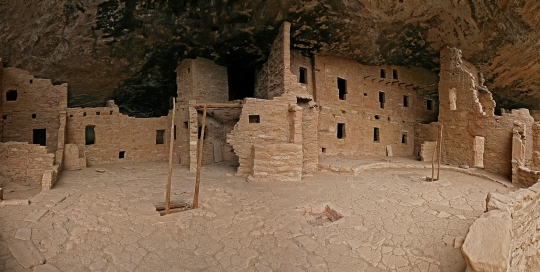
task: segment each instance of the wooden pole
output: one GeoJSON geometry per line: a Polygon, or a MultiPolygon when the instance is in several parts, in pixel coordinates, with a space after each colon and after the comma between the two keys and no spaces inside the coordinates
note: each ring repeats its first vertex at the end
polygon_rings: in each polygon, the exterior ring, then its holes
{"type": "Polygon", "coordinates": [[[200,177],[201,172],[202,156],[205,128],[206,110],[206,106],[205,104],[204,108],[202,120],[202,124],[201,133],[199,141],[198,156],[197,164],[196,181],[194,197],[193,204],[192,208],[194,209],[198,208],[198,197],[199,193],[200,177]]]}
{"type": "Polygon", "coordinates": [[[206,107],[208,109],[215,108],[213,109],[226,108],[243,108],[243,104],[228,104],[222,103],[224,104],[199,104],[192,106],[196,109],[202,109],[206,107]]]}
{"type": "Polygon", "coordinates": [[[432,155],[432,171],[431,180],[429,181],[434,181],[434,165],[435,155],[437,150],[437,146],[438,140],[437,142],[436,140],[435,145],[432,155]]]}
{"type": "Polygon", "coordinates": [[[440,131],[439,141],[438,160],[437,178],[438,181],[440,178],[440,169],[442,153],[442,148],[443,130],[443,124],[441,124],[440,131]]]}
{"type": "Polygon", "coordinates": [[[174,140],[175,108],[175,103],[176,101],[174,97],[173,100],[173,108],[172,113],[171,128],[169,146],[169,163],[168,178],[166,192],[165,214],[169,214],[170,210],[170,197],[171,191],[172,169],[172,164],[173,148],[174,140]]]}

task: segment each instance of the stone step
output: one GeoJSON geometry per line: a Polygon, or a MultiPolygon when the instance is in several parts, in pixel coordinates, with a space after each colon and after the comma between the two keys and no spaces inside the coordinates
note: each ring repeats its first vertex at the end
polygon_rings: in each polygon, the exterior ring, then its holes
{"type": "Polygon", "coordinates": [[[23,221],[35,223],[39,221],[49,210],[47,209],[40,209],[40,210],[33,212],[26,216],[23,220],[23,221]]]}
{"type": "Polygon", "coordinates": [[[44,264],[46,260],[45,259],[33,244],[32,242],[28,241],[24,241],[10,246],[9,248],[16,260],[25,268],[31,268],[41,264],[44,264]]]}

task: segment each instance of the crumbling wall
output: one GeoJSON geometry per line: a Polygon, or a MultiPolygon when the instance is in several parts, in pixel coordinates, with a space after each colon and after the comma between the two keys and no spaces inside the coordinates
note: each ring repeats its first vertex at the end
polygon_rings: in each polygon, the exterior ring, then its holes
{"type": "Polygon", "coordinates": [[[55,152],[58,148],[59,112],[67,107],[67,84],[57,85],[53,85],[49,79],[41,79],[35,78],[28,72],[24,70],[16,68],[5,68],[1,74],[2,116],[3,127],[2,136],[2,141],[6,142],[11,141],[15,141],[33,143],[33,129],[46,129],[46,145],[48,152],[55,152]]]}
{"type": "Polygon", "coordinates": [[[183,60],[176,70],[177,76],[177,90],[178,96],[177,100],[180,102],[185,102],[196,99],[197,103],[224,102],[228,101],[228,81],[227,68],[216,64],[211,60],[199,57],[195,59],[187,59],[183,60]]]}
{"type": "Polygon", "coordinates": [[[296,104],[296,97],[291,94],[277,97],[272,100],[267,100],[251,98],[245,98],[244,105],[239,120],[232,131],[227,136],[227,141],[233,148],[239,159],[239,166],[237,171],[237,175],[242,176],[247,176],[253,173],[253,150],[254,146],[259,149],[272,144],[292,143],[289,120],[290,116],[289,107],[296,104]]]}
{"type": "Polygon", "coordinates": [[[43,174],[46,171],[54,169],[54,163],[55,155],[51,153],[47,153],[46,147],[37,145],[20,142],[7,142],[3,143],[0,143],[0,174],[10,178],[15,182],[21,184],[31,184],[41,187],[43,174]]]}
{"type": "MultiPolygon", "coordinates": [[[[426,124],[420,124],[422,123],[415,124],[414,129],[415,136],[414,139],[414,156],[420,156],[421,146],[423,144],[426,142],[434,142],[439,140],[440,128],[440,124],[437,122],[426,124]]],[[[444,130],[443,133],[444,135],[444,130]]]]}
{"type": "Polygon", "coordinates": [[[88,165],[126,161],[160,161],[168,159],[168,147],[170,135],[170,122],[168,117],[150,118],[134,118],[119,113],[118,107],[114,106],[112,107],[88,108],[71,108],[67,109],[67,135],[66,142],[69,144],[75,144],[80,148],[78,149],[86,155],[88,165]],[[87,126],[94,126],[95,140],[94,144],[87,144],[86,139],[86,132],[87,126]],[[157,130],[163,131],[163,144],[157,144],[157,130]],[[123,152],[123,159],[121,154],[123,152]]]}
{"type": "Polygon", "coordinates": [[[437,103],[431,97],[427,97],[425,92],[419,92],[417,89],[436,84],[437,76],[433,72],[422,69],[409,69],[398,67],[391,68],[384,66],[372,67],[362,65],[354,61],[334,57],[317,55],[314,60],[315,82],[314,96],[320,109],[319,120],[319,144],[320,152],[330,155],[335,155],[339,154],[351,156],[362,155],[387,155],[387,146],[391,147],[393,155],[402,156],[413,155],[415,143],[415,133],[414,126],[419,122],[425,123],[437,120],[437,103]],[[380,72],[385,69],[391,74],[381,78],[380,72]],[[429,110],[427,106],[427,100],[431,100],[429,110]],[[394,71],[398,79],[392,79],[394,71]],[[344,85],[345,91],[340,91],[344,85]]]}
{"type": "Polygon", "coordinates": [[[305,86],[308,93],[313,96],[313,90],[314,86],[313,73],[311,58],[303,56],[300,51],[292,50],[290,52],[290,72],[298,78],[298,83],[302,84],[302,86],[305,86]],[[305,69],[305,83],[300,83],[300,69],[305,69]]]}
{"type": "Polygon", "coordinates": [[[271,144],[263,146],[254,146],[253,157],[253,172],[251,177],[248,177],[248,181],[251,179],[255,179],[258,181],[279,181],[292,182],[301,180],[302,174],[302,145],[291,143],[283,143],[279,144],[271,144]]]}
{"type": "MultiPolygon", "coordinates": [[[[494,116],[495,103],[491,94],[483,84],[482,76],[474,66],[462,59],[460,50],[446,47],[441,52],[441,67],[439,89],[440,108],[439,113],[439,122],[444,124],[445,129],[443,145],[443,160],[448,163],[456,165],[468,165],[473,167],[479,165],[488,171],[499,173],[510,176],[512,172],[511,156],[512,150],[512,129],[516,121],[523,123],[525,134],[532,135],[532,125],[534,121],[526,109],[514,110],[509,113],[504,113],[500,116],[494,116]],[[484,150],[479,150],[475,143],[476,137],[484,137],[484,150]],[[483,155],[474,152],[483,152],[483,155]]],[[[524,164],[529,165],[532,159],[532,141],[528,140],[524,143],[525,147],[524,164]]]]}
{"type": "Polygon", "coordinates": [[[463,256],[467,262],[469,271],[531,271],[532,264],[537,264],[539,260],[538,249],[540,245],[540,237],[537,232],[540,227],[538,216],[540,208],[540,183],[536,183],[530,187],[521,189],[507,194],[492,193],[488,196],[487,207],[487,212],[474,222],[470,228],[462,248],[463,256]]]}

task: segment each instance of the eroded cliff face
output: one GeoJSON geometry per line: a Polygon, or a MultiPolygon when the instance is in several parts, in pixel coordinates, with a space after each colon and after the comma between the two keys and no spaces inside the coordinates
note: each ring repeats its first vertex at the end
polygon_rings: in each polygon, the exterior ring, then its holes
{"type": "Polygon", "coordinates": [[[499,105],[506,108],[525,107],[537,109],[540,101],[540,15],[540,3],[535,0],[334,0],[320,1],[294,0],[178,0],[46,0],[40,1],[0,0],[0,54],[6,65],[27,69],[38,77],[52,78],[54,82],[68,82],[70,87],[69,106],[100,106],[113,97],[123,112],[135,116],[157,116],[167,114],[168,98],[176,93],[175,68],[182,59],[199,56],[212,59],[221,65],[252,71],[265,61],[271,44],[282,21],[286,20],[292,23],[292,45],[306,54],[316,53],[334,55],[356,60],[363,64],[388,64],[406,66],[419,66],[438,71],[439,65],[439,49],[446,44],[463,50],[463,57],[479,67],[486,77],[486,84],[493,92],[499,105]]]}

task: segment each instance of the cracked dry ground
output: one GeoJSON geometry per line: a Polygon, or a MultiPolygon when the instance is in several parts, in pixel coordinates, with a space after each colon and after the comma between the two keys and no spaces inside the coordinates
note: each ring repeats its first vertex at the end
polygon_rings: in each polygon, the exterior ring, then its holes
{"type": "MultiPolygon", "coordinates": [[[[234,168],[223,165],[203,168],[199,209],[160,217],[151,203],[163,202],[168,167],[166,163],[109,164],[98,167],[106,171],[100,174],[94,167],[76,171],[64,171],[54,190],[41,192],[29,206],[0,206],[0,271],[27,271],[13,257],[8,247],[20,240],[14,239],[17,229],[32,228],[31,241],[49,263],[64,271],[464,271],[465,263],[461,256],[459,245],[475,218],[483,212],[487,193],[493,191],[506,192],[508,189],[494,182],[449,171],[441,171],[441,180],[433,183],[422,182],[420,177],[430,175],[430,170],[390,169],[382,171],[366,171],[355,177],[331,174],[316,174],[299,183],[247,183],[244,178],[233,176],[234,168]],[[301,214],[299,208],[328,204],[343,215],[342,219],[324,226],[312,226],[306,222],[311,219],[301,214]],[[50,210],[36,223],[22,221],[25,216],[44,207],[50,210]]],[[[174,166],[172,199],[191,201],[195,176],[186,167],[174,166]]]]}

